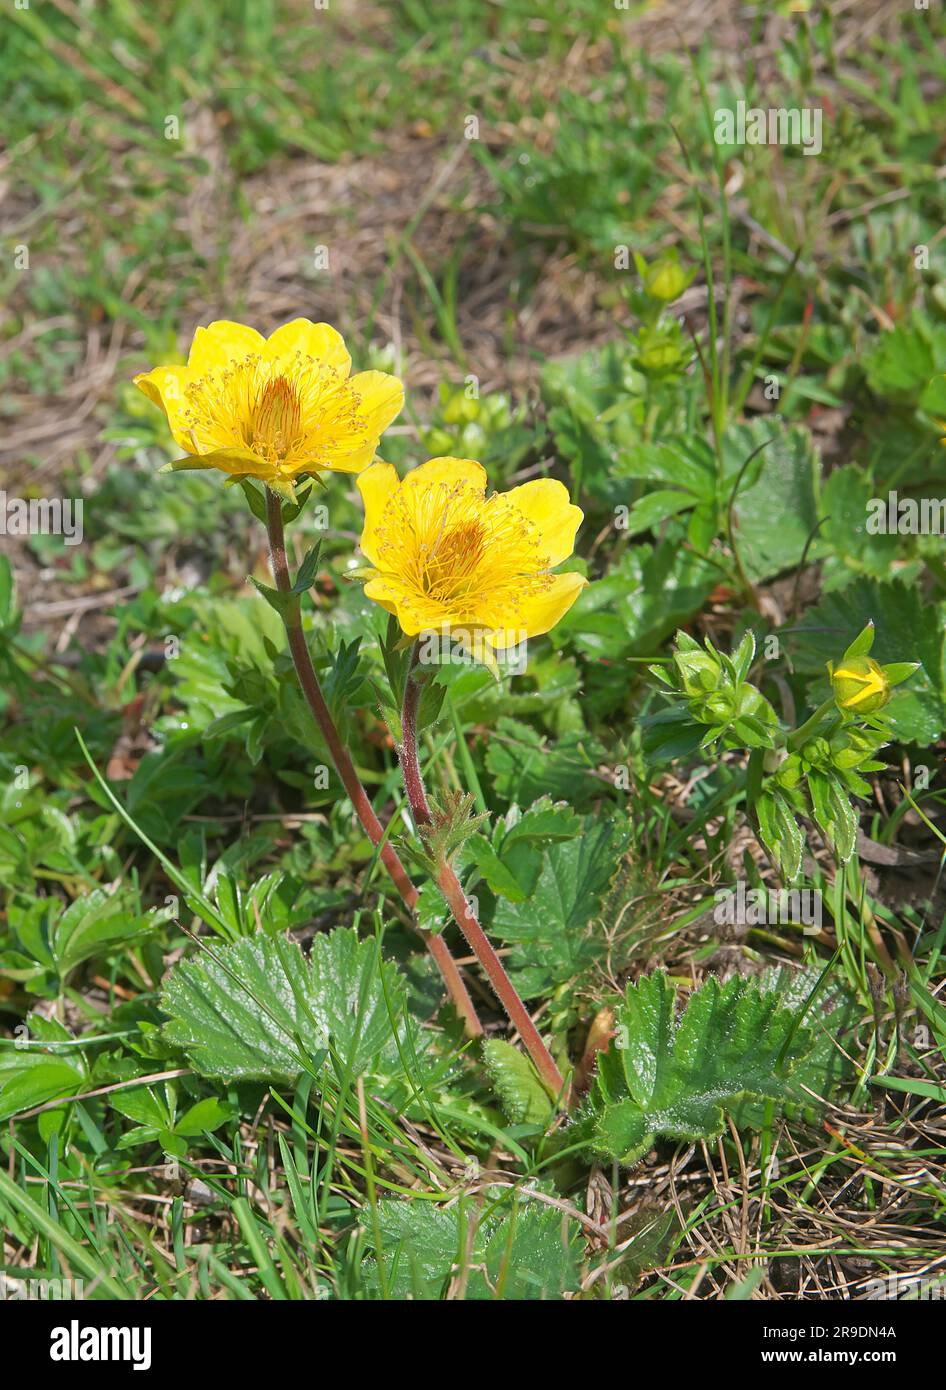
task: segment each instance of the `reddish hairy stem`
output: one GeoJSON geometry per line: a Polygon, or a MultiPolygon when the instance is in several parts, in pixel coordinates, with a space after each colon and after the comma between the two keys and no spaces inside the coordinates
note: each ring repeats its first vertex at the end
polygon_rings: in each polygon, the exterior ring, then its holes
{"type": "MultiPolygon", "coordinates": [[[[445,857],[441,857],[435,879],[459,927],[484,970],[496,995],[519,1034],[541,1078],[556,1097],[561,1097],[566,1089],[564,1080],[508,975],[496,951],[479,922],[452,867],[445,857]]],[[[402,741],[400,755],[408,801],[418,830],[434,824],[419,764],[416,722],[421,689],[413,674],[417,663],[417,648],[415,644],[405,690],[402,715],[402,741]]]]}
{"type": "MultiPolygon", "coordinates": [[[[311,659],[301,621],[301,606],[298,602],[289,606],[284,617],[288,643],[302,692],[328,746],[332,761],[365,832],[376,847],[382,844],[384,830],[364,789],[347,749],[341,740],[321,690],[311,659]]],[[[470,1037],[482,1036],[483,1029],[458,967],[441,936],[423,931],[422,935],[440,971],[446,987],[470,1037]]],[[[284,593],[292,589],[286,553],[281,500],[267,488],[267,518],[272,567],[277,589],[284,593]]],[[[406,906],[413,912],[418,895],[392,844],[385,842],[380,849],[380,858],[406,906]]]]}

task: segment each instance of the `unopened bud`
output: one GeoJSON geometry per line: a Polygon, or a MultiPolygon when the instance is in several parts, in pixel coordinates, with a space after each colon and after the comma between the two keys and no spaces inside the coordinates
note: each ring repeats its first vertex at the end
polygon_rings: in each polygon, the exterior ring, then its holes
{"type": "Polygon", "coordinates": [[[664,303],[669,303],[679,297],[692,278],[674,257],[662,257],[649,267],[643,277],[643,286],[645,293],[651,297],[664,303]]]}
{"type": "Polygon", "coordinates": [[[890,684],[882,667],[872,657],[862,656],[842,662],[837,669],[831,670],[830,677],[835,700],[840,709],[857,714],[870,714],[882,708],[890,698],[890,684]]]}

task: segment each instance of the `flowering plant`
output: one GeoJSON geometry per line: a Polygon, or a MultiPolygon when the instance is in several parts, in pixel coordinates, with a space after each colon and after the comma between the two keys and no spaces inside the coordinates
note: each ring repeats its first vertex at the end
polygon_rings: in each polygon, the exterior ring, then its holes
{"type": "MultiPolygon", "coordinates": [[[[381,434],[404,404],[401,382],[379,371],[350,376],[351,360],[340,335],[330,326],[299,319],[264,337],[248,326],[222,321],[196,332],[186,367],[162,366],[135,378],[140,388],[165,411],[174,440],[188,452],[169,469],[220,469],[233,482],[264,484],[275,591],[258,586],[283,619],[298,679],[354,808],[409,909],[418,895],[371,805],[320,688],[302,623],[301,599],[314,580],[316,557],[311,555],[295,580],[290,576],[284,534],[285,519],[297,515],[298,483],[326,472],[356,473],[366,512],[360,548],[372,567],[358,571],[368,597],[396,616],[407,640],[433,628],[470,641],[485,663],[495,669],[495,653],[549,631],[571,607],[587,582],[581,574],[551,572],[571,555],[582,512],[570,503],[564,485],[550,478],[486,496],[486,470],[475,460],[439,458],[417,467],[402,480],[390,463],[373,462],[381,434]]],[[[566,1083],[479,922],[454,870],[452,857],[481,821],[462,797],[447,807],[432,806],[424,786],[417,741],[417,719],[425,677],[418,669],[419,650],[415,642],[403,690],[400,755],[413,822],[425,848],[422,858],[521,1037],[543,1084],[553,1098],[563,1097],[566,1083]]],[[[471,1036],[483,1031],[464,981],[441,935],[427,931],[427,944],[471,1036]]]]}

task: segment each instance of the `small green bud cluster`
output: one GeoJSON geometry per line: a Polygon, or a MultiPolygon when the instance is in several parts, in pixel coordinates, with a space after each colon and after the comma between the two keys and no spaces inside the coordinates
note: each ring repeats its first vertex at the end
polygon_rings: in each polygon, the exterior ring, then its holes
{"type": "Polygon", "coordinates": [[[424,444],[432,457],[449,456],[479,458],[486,452],[491,438],[517,422],[508,396],[502,393],[490,393],[480,397],[467,386],[454,387],[442,382],[439,389],[440,398],[436,424],[424,435],[424,444]]]}
{"type": "Polygon", "coordinates": [[[702,647],[684,632],[678,632],[672,662],[676,682],[660,668],[651,668],[658,679],[683,698],[690,719],[707,728],[700,746],[705,748],[721,742],[724,747],[771,748],[778,725],[775,713],[767,699],[746,679],[755,656],[755,640],[748,632],[731,658],[717,651],[708,638],[702,647]]]}
{"type": "Polygon", "coordinates": [[[639,279],[639,288],[629,293],[629,306],[640,322],[640,327],[630,336],[634,367],[648,378],[659,380],[683,374],[693,354],[680,321],[666,310],[683,292],[694,278],[695,270],[684,270],[675,249],[662,254],[649,265],[639,253],[633,253],[639,279]]]}

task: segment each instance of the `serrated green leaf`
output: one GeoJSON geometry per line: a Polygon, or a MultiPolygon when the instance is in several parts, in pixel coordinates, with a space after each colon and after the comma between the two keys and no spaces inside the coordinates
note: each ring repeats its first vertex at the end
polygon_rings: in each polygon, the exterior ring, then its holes
{"type": "Polygon", "coordinates": [[[553,745],[547,744],[537,732],[527,724],[502,716],[498,721],[486,749],[486,763],[498,795],[511,802],[527,804],[547,795],[556,800],[568,800],[573,806],[589,801],[599,790],[600,784],[594,776],[595,765],[604,750],[590,737],[571,734],[561,736],[553,745]]]}
{"type": "Polygon", "coordinates": [[[812,1048],[811,1034],[798,1024],[796,1012],[782,1007],[777,996],[744,977],[734,976],[722,986],[712,977],[693,994],[679,1022],[675,1020],[675,993],[664,972],[658,972],[630,986],[615,1018],[616,1035],[609,1051],[601,1056],[588,1108],[592,1120],[591,1143],[596,1150],[628,1164],[637,1161],[659,1137],[710,1140],[722,1131],[726,1110],[748,1096],[780,1100],[787,1096],[790,1072],[812,1048]]]}
{"type": "Polygon", "coordinates": [[[628,825],[588,817],[583,836],[546,846],[540,879],[526,901],[516,902],[501,898],[497,903],[492,926],[496,935],[513,945],[509,964],[516,987],[529,998],[544,994],[575,979],[596,960],[603,946],[587,933],[630,838],[628,825]]]}
{"type": "MultiPolygon", "coordinates": [[[[759,989],[778,997],[781,1006],[796,1012],[796,1018],[805,1009],[804,1022],[813,1039],[812,1049],[792,1068],[787,1080],[786,1108],[793,1114],[800,1110],[814,1121],[818,1100],[828,1100],[852,1069],[844,1045],[848,1033],[855,1023],[858,1015],[856,1003],[843,989],[829,984],[825,989],[821,971],[815,968],[798,969],[767,969],[759,978],[759,989]]],[[[748,1097],[729,1111],[738,1127],[762,1128],[770,1120],[771,1103],[748,1097]]]]}
{"type": "Polygon", "coordinates": [[[389,1002],[402,1029],[405,994],[404,980],[392,966],[384,964],[387,998],[379,975],[376,942],[359,940],[355,929],[339,928],[315,938],[308,962],[297,945],[280,938],[256,936],[214,949],[213,959],[206,955],[179,963],[169,975],[160,1004],[170,1018],[164,1029],[166,1039],[184,1050],[196,1070],[209,1077],[294,1081],[306,1069],[295,1039],[318,1066],[329,1046],[356,1075],[378,1065],[394,1048],[389,1002]]]}
{"type": "Polygon", "coordinates": [[[572,839],[581,833],[583,822],[570,805],[562,802],[555,803],[548,797],[543,797],[509,824],[502,841],[504,849],[522,840],[542,842],[572,839]]]}
{"type": "Polygon", "coordinates": [[[768,417],[728,427],[722,444],[733,486],[745,460],[762,444],[772,441],[755,457],[742,480],[732,507],[734,540],[746,575],[755,583],[797,565],[817,524],[817,488],[821,468],[808,430],[796,425],[787,425],[781,419],[768,417]]]}
{"type": "Polygon", "coordinates": [[[500,894],[514,902],[521,902],[526,898],[527,891],[501,859],[485,836],[478,834],[470,837],[464,845],[464,863],[472,864],[483,878],[493,893],[500,894]]]}
{"type": "Polygon", "coordinates": [[[615,476],[664,482],[687,490],[707,501],[715,500],[715,479],[712,456],[703,448],[703,441],[686,438],[671,438],[661,441],[636,444],[633,450],[620,455],[614,467],[615,476]]]}

